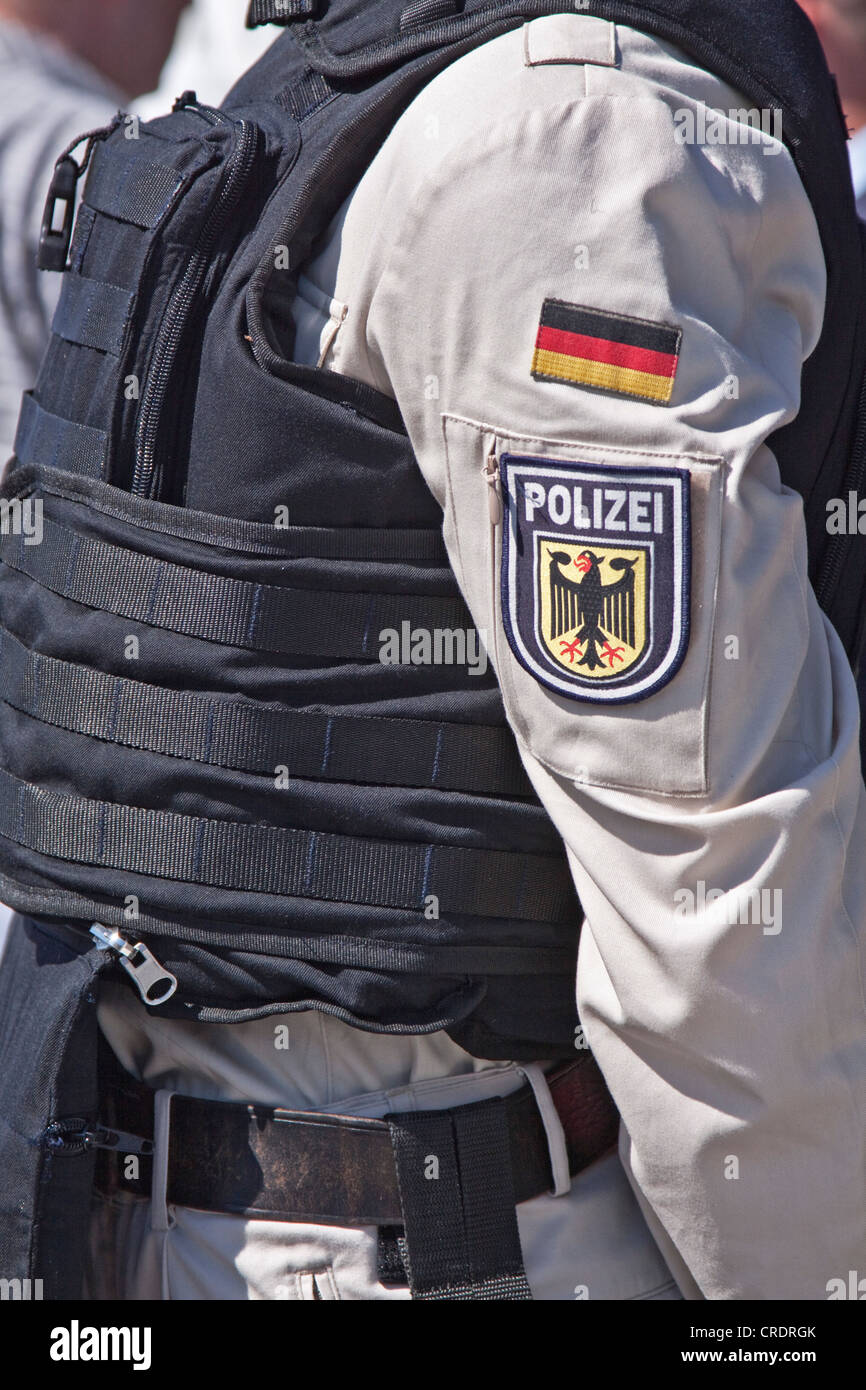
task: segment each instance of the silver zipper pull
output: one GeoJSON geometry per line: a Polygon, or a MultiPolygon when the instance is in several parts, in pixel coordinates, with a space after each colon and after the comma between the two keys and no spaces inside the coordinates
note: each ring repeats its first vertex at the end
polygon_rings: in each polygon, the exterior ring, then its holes
{"type": "Polygon", "coordinates": [[[115,929],[109,928],[99,923],[93,923],[89,930],[99,948],[115,951],[120,959],[120,964],[136,985],[145,1004],[155,1006],[165,1003],[175,992],[178,984],[176,977],[163,967],[148,948],[141,942],[132,944],[115,929]]]}
{"type": "Polygon", "coordinates": [[[501,523],[503,512],[500,485],[500,472],[496,457],[495,450],[491,450],[485,462],[483,471],[488,487],[488,501],[491,524],[495,527],[501,523]]]}
{"type": "Polygon", "coordinates": [[[151,1157],[154,1149],[153,1141],[127,1132],[112,1129],[106,1126],[98,1125],[94,1128],[84,1130],[82,1137],[88,1149],[98,1148],[121,1153],[125,1155],[133,1153],[151,1157]]]}
{"type": "Polygon", "coordinates": [[[95,1148],[128,1154],[132,1153],[152,1157],[154,1146],[153,1141],[99,1124],[89,1127],[83,1118],[51,1121],[45,1132],[44,1139],[49,1149],[70,1154],[77,1154],[95,1148]]]}

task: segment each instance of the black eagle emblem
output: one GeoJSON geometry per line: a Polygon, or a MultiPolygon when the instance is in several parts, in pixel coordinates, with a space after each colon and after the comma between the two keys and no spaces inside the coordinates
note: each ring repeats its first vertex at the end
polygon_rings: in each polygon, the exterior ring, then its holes
{"type": "Polygon", "coordinates": [[[572,556],[564,551],[552,552],[549,575],[550,583],[551,642],[579,627],[573,643],[562,642],[563,654],[590,671],[605,667],[605,658],[612,669],[616,660],[622,660],[622,648],[611,647],[611,638],[635,647],[635,570],[638,560],[618,557],[611,560],[600,559],[592,550],[584,550],[572,562],[572,556]],[[619,571],[619,577],[606,585],[603,581],[600,566],[606,563],[612,571],[619,571]],[[572,563],[584,575],[580,581],[563,572],[562,566],[571,567],[572,563]]]}

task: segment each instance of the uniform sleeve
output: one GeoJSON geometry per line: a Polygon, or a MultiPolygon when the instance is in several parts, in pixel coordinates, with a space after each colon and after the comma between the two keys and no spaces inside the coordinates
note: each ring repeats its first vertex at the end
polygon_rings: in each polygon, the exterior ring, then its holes
{"type": "Polygon", "coordinates": [[[360,333],[365,375],[397,398],[427,483],[443,507],[450,560],[494,666],[528,774],[564,840],[585,914],[577,973],[580,1017],[622,1115],[621,1157],[657,1238],[687,1296],[714,1299],[826,1299],[849,1269],[866,1269],[866,1013],[860,955],[866,914],[866,812],[859,758],[857,691],[843,651],[809,589],[802,501],[783,486],[766,437],[798,411],[801,365],[816,343],[823,315],[824,267],[814,217],[788,154],[778,141],[689,144],[676,109],[698,103],[612,69],[591,89],[483,121],[464,133],[425,174],[391,232],[362,319],[350,309],[341,351],[360,333]],[[490,515],[491,475],[497,481],[502,520],[490,515]]]}

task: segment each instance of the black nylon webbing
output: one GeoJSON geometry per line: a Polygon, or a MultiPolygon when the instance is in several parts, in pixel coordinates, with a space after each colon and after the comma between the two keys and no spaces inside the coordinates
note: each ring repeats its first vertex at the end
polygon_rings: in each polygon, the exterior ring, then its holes
{"type": "Polygon", "coordinates": [[[67,420],[46,411],[37,403],[31,392],[27,392],[22,396],[21,410],[14,445],[15,454],[22,464],[37,464],[60,468],[67,472],[80,474],[97,479],[102,478],[106,456],[108,436],[104,431],[67,420]]]}
{"type": "Polygon", "coordinates": [[[0,627],[0,699],[43,723],[126,747],[142,749],[216,766],[273,776],[278,765],[288,767],[290,776],[386,786],[429,787],[491,795],[532,795],[508,728],[397,718],[368,717],[266,707],[239,699],[215,699],[116,676],[33,652],[0,627]]]}
{"type": "Polygon", "coordinates": [[[496,1098],[448,1111],[407,1113],[387,1117],[396,1163],[405,1231],[407,1272],[413,1299],[431,1301],[530,1301],[532,1296],[523,1266],[512,1181],[509,1137],[504,1100],[496,1098]]]}
{"type": "Polygon", "coordinates": [[[335,95],[335,89],[325,77],[312,70],[308,70],[296,84],[288,87],[278,94],[276,99],[297,121],[303,121],[335,95]]]}
{"type": "Polygon", "coordinates": [[[183,176],[170,165],[142,159],[131,159],[128,151],[99,143],[94,148],[83,202],[95,210],[144,229],[154,228],[168,209],[183,184],[183,176]]]}
{"type": "Polygon", "coordinates": [[[250,29],[270,23],[287,23],[294,19],[303,19],[316,15],[319,5],[319,0],[250,0],[245,24],[250,29]]]}
{"type": "Polygon", "coordinates": [[[33,463],[9,472],[1,489],[6,496],[23,496],[38,493],[80,503],[97,514],[112,517],[143,530],[245,552],[248,556],[261,555],[285,558],[355,559],[369,561],[425,563],[448,569],[448,559],[440,528],[366,527],[343,526],[329,527],[290,525],[282,526],[199,512],[143,498],[103,484],[96,487],[76,475],[33,463]]]}
{"type": "Polygon", "coordinates": [[[64,340],[117,355],[121,352],[126,325],[134,298],[134,292],[108,283],[69,273],[65,277],[52,325],[53,332],[64,340]]]}
{"type": "Polygon", "coordinates": [[[439,912],[547,922],[573,922],[575,909],[566,862],[559,857],[400,841],[386,841],[182,815],[85,799],[36,786],[0,770],[0,835],[35,852],[68,861],[153,877],[229,889],[423,911],[428,894],[439,898],[439,912]]]}
{"type": "Polygon", "coordinates": [[[326,658],[377,659],[382,629],[399,631],[403,622],[441,631],[466,631],[471,619],[462,600],[432,596],[331,592],[283,588],[224,577],[160,560],[75,532],[45,517],[42,544],[28,547],[23,536],[7,534],[0,541],[1,560],[55,593],[89,607],[178,633],[229,646],[326,658]]]}

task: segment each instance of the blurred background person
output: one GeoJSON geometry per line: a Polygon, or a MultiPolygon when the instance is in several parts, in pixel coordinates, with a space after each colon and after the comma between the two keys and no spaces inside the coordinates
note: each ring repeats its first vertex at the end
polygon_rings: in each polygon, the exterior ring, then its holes
{"type": "Polygon", "coordinates": [[[836,76],[843,107],[852,136],[848,148],[859,215],[866,220],[866,0],[800,0],[801,7],[811,20],[821,40],[830,69],[836,76]]]}
{"type": "Polygon", "coordinates": [[[238,79],[276,39],[281,31],[272,25],[266,25],[254,30],[245,29],[248,0],[195,0],[181,17],[177,37],[156,89],[135,103],[135,110],[146,120],[165,113],[178,95],[187,89],[195,90],[200,101],[217,106],[238,79]]]}

